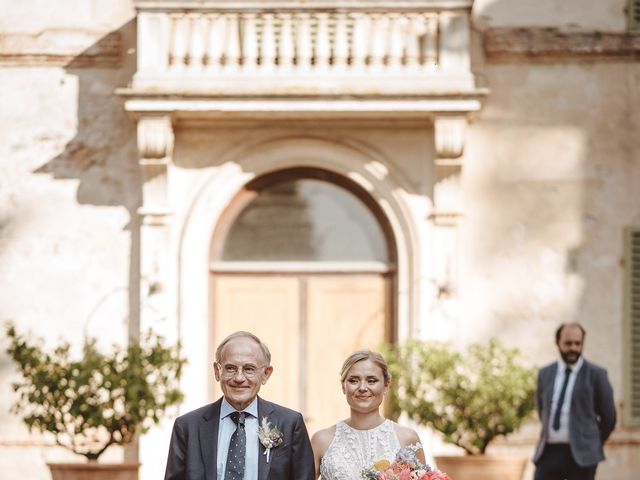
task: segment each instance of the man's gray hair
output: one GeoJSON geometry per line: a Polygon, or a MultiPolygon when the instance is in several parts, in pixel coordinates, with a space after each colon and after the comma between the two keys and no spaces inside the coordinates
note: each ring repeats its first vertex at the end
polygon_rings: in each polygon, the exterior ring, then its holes
{"type": "Polygon", "coordinates": [[[249,332],[245,331],[238,331],[231,334],[224,339],[219,345],[216,350],[215,355],[215,361],[219,364],[222,357],[222,353],[225,346],[232,340],[236,338],[248,338],[252,340],[259,345],[264,357],[265,362],[265,366],[270,366],[271,358],[271,354],[267,345],[263,342],[255,335],[249,332]]]}

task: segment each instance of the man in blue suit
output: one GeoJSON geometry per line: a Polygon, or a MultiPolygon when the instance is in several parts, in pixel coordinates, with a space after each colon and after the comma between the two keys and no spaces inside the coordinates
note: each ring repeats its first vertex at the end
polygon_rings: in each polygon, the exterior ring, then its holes
{"type": "Polygon", "coordinates": [[[584,328],[578,323],[562,324],[556,332],[556,342],[561,358],[540,370],[538,378],[537,401],[537,410],[542,426],[541,436],[534,457],[536,467],[535,480],[594,480],[598,463],[604,459],[603,446],[615,426],[616,414],[612,388],[609,382],[606,370],[588,361],[582,357],[585,334],[584,328]]]}
{"type": "Polygon", "coordinates": [[[164,480],[315,480],[314,459],[308,434],[301,414],[265,400],[257,396],[261,386],[267,382],[273,370],[269,349],[254,335],[247,332],[236,332],[223,340],[216,351],[215,376],[222,389],[223,397],[213,403],[178,417],[174,423],[164,480]]]}

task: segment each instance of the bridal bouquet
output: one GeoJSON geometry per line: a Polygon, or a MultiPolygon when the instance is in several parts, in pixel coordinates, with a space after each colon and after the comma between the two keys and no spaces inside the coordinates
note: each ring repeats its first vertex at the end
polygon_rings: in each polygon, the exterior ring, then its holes
{"type": "Polygon", "coordinates": [[[447,474],[438,470],[434,470],[428,465],[424,465],[417,459],[417,451],[423,447],[419,443],[411,446],[401,448],[397,453],[394,461],[382,460],[376,462],[371,466],[362,470],[361,477],[364,480],[452,480],[447,474]]]}

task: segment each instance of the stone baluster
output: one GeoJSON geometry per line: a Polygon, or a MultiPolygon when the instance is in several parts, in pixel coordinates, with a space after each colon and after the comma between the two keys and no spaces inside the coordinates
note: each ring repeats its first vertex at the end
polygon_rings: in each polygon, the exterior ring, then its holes
{"type": "Polygon", "coordinates": [[[391,14],[389,20],[390,25],[389,28],[389,43],[388,60],[387,64],[389,69],[393,71],[397,71],[402,68],[403,55],[404,51],[403,38],[403,29],[406,25],[405,19],[398,14],[391,14]]]}
{"type": "Polygon", "coordinates": [[[389,36],[388,33],[388,19],[387,15],[381,14],[375,14],[371,16],[370,43],[371,47],[369,67],[374,70],[382,70],[384,67],[384,63],[389,36]]]}
{"type": "Polygon", "coordinates": [[[297,24],[298,22],[296,45],[297,43],[297,67],[301,70],[308,70],[311,66],[312,55],[311,32],[311,23],[309,14],[303,13],[297,16],[297,24]]]}
{"type": "Polygon", "coordinates": [[[226,26],[225,33],[226,37],[225,42],[225,69],[233,71],[239,67],[241,58],[241,54],[239,36],[239,21],[238,14],[233,13],[225,15],[226,19],[226,26]]]}
{"type": "Polygon", "coordinates": [[[189,34],[189,19],[184,15],[177,15],[172,18],[172,28],[170,61],[171,68],[175,70],[182,70],[186,65],[186,60],[188,48],[189,34]]]}
{"type": "Polygon", "coordinates": [[[208,19],[209,20],[207,36],[206,70],[209,72],[218,72],[222,66],[223,56],[225,49],[225,36],[226,22],[224,16],[217,14],[211,14],[208,19]]]}
{"type": "Polygon", "coordinates": [[[260,69],[264,71],[271,71],[275,68],[276,64],[277,48],[274,25],[274,15],[269,13],[262,15],[262,35],[260,49],[260,69]]]}
{"type": "Polygon", "coordinates": [[[342,70],[346,68],[348,60],[349,54],[348,25],[348,18],[346,14],[342,13],[337,13],[335,21],[335,28],[333,48],[333,68],[342,70]]]}
{"type": "Polygon", "coordinates": [[[316,15],[317,23],[317,29],[315,41],[315,69],[324,70],[328,69],[331,50],[330,51],[329,27],[329,17],[327,13],[319,13],[316,15]]]}
{"type": "Polygon", "coordinates": [[[247,70],[252,70],[257,68],[258,58],[259,53],[258,50],[258,41],[256,25],[257,23],[257,19],[256,14],[249,13],[242,16],[243,28],[242,48],[243,54],[243,67],[247,70]]]}
{"type": "Polygon", "coordinates": [[[351,54],[352,60],[351,64],[353,69],[363,69],[366,65],[368,52],[369,28],[368,29],[369,17],[365,14],[354,14],[353,38],[352,43],[352,52],[351,54]]]}
{"type": "Polygon", "coordinates": [[[189,69],[194,72],[198,72],[202,70],[204,64],[205,48],[205,40],[207,25],[207,19],[201,14],[189,15],[190,31],[190,37],[187,62],[188,60],[189,69]]]}
{"type": "Polygon", "coordinates": [[[409,14],[405,38],[406,60],[406,65],[408,69],[416,70],[419,67],[420,55],[419,36],[418,29],[418,20],[416,14],[409,14]]]}
{"type": "Polygon", "coordinates": [[[438,14],[428,14],[426,18],[426,38],[424,66],[425,68],[430,69],[436,66],[438,62],[438,14]]]}
{"type": "Polygon", "coordinates": [[[292,17],[291,13],[285,13],[280,15],[281,23],[281,27],[278,56],[279,68],[283,70],[291,70],[293,66],[294,54],[293,30],[292,17]]]}
{"type": "Polygon", "coordinates": [[[415,19],[416,25],[415,31],[416,33],[416,43],[418,47],[418,63],[419,69],[423,67],[425,63],[425,51],[427,32],[427,20],[425,14],[418,14],[415,19]]]}

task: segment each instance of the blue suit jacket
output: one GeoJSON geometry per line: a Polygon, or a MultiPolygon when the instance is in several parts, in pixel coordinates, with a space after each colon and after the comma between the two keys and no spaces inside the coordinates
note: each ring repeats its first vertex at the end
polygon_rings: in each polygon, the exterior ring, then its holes
{"type": "MultiPolygon", "coordinates": [[[[217,448],[219,419],[222,398],[215,402],[180,416],[174,422],[164,480],[217,480],[217,448]]],[[[271,450],[268,464],[264,453],[264,446],[259,446],[258,480],[315,480],[314,459],[308,434],[301,414],[258,397],[258,417],[259,421],[266,416],[271,424],[283,432],[283,443],[271,450]]]]}
{"type": "MultiPolygon", "coordinates": [[[[609,382],[606,370],[585,360],[578,373],[574,386],[571,401],[569,425],[570,449],[577,464],[584,467],[595,465],[604,459],[603,445],[613,430],[616,420],[616,412],[612,388],[609,382]]],[[[537,410],[542,426],[541,436],[534,457],[534,462],[538,461],[541,456],[548,437],[549,420],[551,412],[553,390],[557,367],[557,361],[539,370],[536,402],[537,400],[537,410]]]]}

